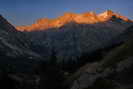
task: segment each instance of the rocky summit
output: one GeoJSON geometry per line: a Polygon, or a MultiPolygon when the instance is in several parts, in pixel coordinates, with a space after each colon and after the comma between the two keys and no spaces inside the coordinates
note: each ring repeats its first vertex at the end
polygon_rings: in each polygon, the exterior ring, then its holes
{"type": "Polygon", "coordinates": [[[108,10],[102,13],[98,14],[97,14],[94,12],[86,12],[81,14],[71,13],[64,13],[64,15],[62,16],[60,16],[54,19],[42,18],[37,20],[34,24],[25,26],[19,26],[15,27],[18,29],[16,30],[23,31],[30,31],[45,30],[51,28],[57,28],[61,27],[66,24],[72,22],[74,22],[78,24],[91,24],[103,22],[107,21],[113,17],[117,17],[115,18],[120,19],[127,22],[129,22],[131,21],[127,18],[121,15],[110,10],[108,10]]]}

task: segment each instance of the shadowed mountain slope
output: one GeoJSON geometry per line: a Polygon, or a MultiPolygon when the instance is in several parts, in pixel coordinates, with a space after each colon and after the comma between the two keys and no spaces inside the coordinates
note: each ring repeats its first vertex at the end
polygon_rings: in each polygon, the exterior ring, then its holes
{"type": "Polygon", "coordinates": [[[0,17],[0,66],[2,67],[6,66],[5,67],[9,65],[14,66],[15,69],[13,70],[16,70],[16,68],[21,71],[18,67],[18,66],[22,67],[29,66],[29,64],[30,64],[36,60],[36,62],[38,58],[38,61],[41,57],[41,56],[34,52],[30,50],[28,45],[30,44],[30,40],[26,39],[26,35],[21,32],[19,32],[5,19],[1,16],[0,17]],[[26,59],[28,60],[25,60],[26,59]]]}

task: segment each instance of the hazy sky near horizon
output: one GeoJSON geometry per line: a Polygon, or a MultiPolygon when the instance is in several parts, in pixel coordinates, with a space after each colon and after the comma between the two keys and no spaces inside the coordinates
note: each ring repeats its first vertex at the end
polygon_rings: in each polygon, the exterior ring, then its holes
{"type": "Polygon", "coordinates": [[[91,11],[95,11],[96,13],[100,13],[106,11],[104,10],[110,9],[123,15],[123,16],[127,16],[128,18],[133,19],[133,0],[0,0],[0,14],[4,16],[8,21],[14,25],[22,25],[31,24],[36,20],[40,18],[44,18],[46,17],[51,18],[55,18],[55,17],[63,15],[63,13],[68,12],[81,13],[91,11]]]}

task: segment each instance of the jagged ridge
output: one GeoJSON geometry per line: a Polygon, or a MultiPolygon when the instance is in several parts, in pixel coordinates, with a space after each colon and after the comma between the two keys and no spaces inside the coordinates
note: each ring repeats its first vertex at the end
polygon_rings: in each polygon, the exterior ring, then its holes
{"type": "Polygon", "coordinates": [[[102,13],[98,14],[97,14],[94,12],[87,12],[82,14],[70,13],[66,13],[62,16],[58,17],[54,19],[50,19],[46,18],[38,19],[34,24],[25,26],[19,26],[15,27],[18,29],[16,30],[23,31],[28,31],[39,30],[43,30],[51,28],[57,28],[62,26],[70,22],[74,22],[80,24],[92,24],[96,23],[103,22],[110,20],[113,16],[119,19],[121,19],[127,22],[130,21],[129,19],[123,16],[121,16],[121,15],[110,10],[108,10],[102,13]]]}

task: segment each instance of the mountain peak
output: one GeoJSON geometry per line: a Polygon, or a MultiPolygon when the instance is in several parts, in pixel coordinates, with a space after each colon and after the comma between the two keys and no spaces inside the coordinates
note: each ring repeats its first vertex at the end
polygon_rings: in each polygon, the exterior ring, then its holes
{"type": "Polygon", "coordinates": [[[67,12],[63,14],[65,15],[63,16],[74,16],[78,14],[71,12],[67,12]]]}
{"type": "Polygon", "coordinates": [[[103,21],[107,21],[111,19],[113,18],[111,17],[115,17],[122,20],[127,22],[131,22],[131,20],[130,20],[126,17],[121,15],[118,13],[116,13],[111,10],[108,10],[102,13],[98,14],[99,20],[103,22],[103,21]]]}
{"type": "Polygon", "coordinates": [[[88,16],[96,16],[96,13],[92,11],[90,12],[86,12],[81,15],[88,16]]]}
{"type": "Polygon", "coordinates": [[[71,20],[77,16],[78,14],[70,12],[65,13],[63,14],[65,15],[58,17],[63,20],[63,19],[70,20],[71,20]]]}
{"type": "Polygon", "coordinates": [[[104,12],[99,14],[98,16],[102,18],[109,18],[113,16],[114,14],[115,13],[111,10],[108,10],[104,12]]]}
{"type": "Polygon", "coordinates": [[[43,24],[49,21],[49,19],[47,18],[41,18],[39,19],[34,23],[43,24]]]}
{"type": "Polygon", "coordinates": [[[0,17],[0,25],[1,29],[5,30],[9,32],[15,32],[17,30],[4,18],[1,14],[0,17]]]}
{"type": "Polygon", "coordinates": [[[109,20],[114,16],[119,19],[122,19],[124,21],[130,21],[129,19],[125,17],[120,15],[121,14],[116,13],[111,10],[108,10],[102,13],[98,14],[94,13],[96,12],[90,11],[92,12],[87,12],[79,14],[70,12],[64,13],[64,15],[62,16],[60,16],[54,19],[43,18],[38,20],[33,24],[29,26],[20,26],[16,27],[19,31],[23,31],[24,30],[28,31],[39,30],[43,30],[51,28],[60,27],[68,23],[73,22],[80,24],[94,24],[100,22],[104,22],[109,20]]]}
{"type": "Polygon", "coordinates": [[[105,12],[108,14],[112,14],[115,13],[111,10],[106,10],[105,12]]]}

